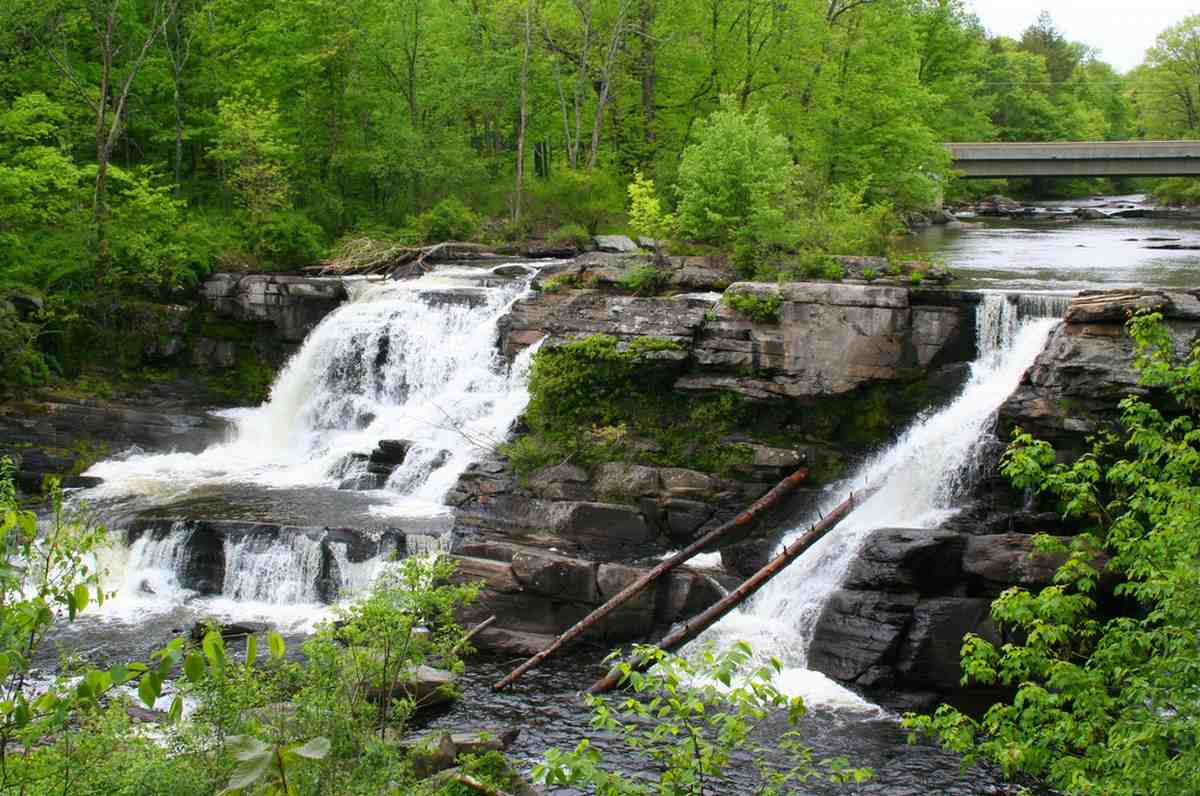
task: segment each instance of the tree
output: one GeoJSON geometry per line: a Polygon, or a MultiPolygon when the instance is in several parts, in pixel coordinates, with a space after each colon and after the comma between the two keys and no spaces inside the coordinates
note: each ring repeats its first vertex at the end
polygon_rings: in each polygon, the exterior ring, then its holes
{"type": "Polygon", "coordinates": [[[676,190],[678,198],[677,219],[681,234],[689,239],[729,245],[740,235],[755,235],[785,216],[784,199],[793,189],[794,168],[786,139],[772,130],[764,112],[746,113],[739,110],[732,98],[726,98],[721,108],[715,111],[700,125],[694,142],[683,153],[676,190]]]}
{"type": "MultiPolygon", "coordinates": [[[[46,53],[94,112],[96,167],[93,196],[93,216],[98,244],[98,255],[102,263],[108,260],[108,170],[114,149],[124,129],[126,109],[134,83],[155,42],[177,12],[178,0],[152,0],[148,21],[139,17],[137,6],[130,11],[122,0],[83,0],[82,13],[93,30],[100,60],[98,82],[95,96],[84,83],[77,66],[71,64],[66,48],[60,55],[58,45],[47,40],[46,53]]],[[[61,19],[55,16],[51,21],[51,34],[61,25],[61,19]]]]}
{"type": "Polygon", "coordinates": [[[1013,699],[995,704],[978,720],[944,705],[932,716],[906,717],[909,727],[935,732],[950,749],[997,762],[1007,773],[1026,772],[1067,793],[1141,794],[1192,793],[1200,791],[1200,750],[1195,731],[1200,718],[1200,476],[1200,346],[1194,345],[1182,362],[1175,359],[1178,342],[1158,314],[1135,316],[1127,324],[1137,350],[1135,362],[1143,388],[1154,390],[1154,399],[1135,396],[1122,400],[1121,433],[1102,435],[1090,452],[1069,465],[1057,464],[1051,446],[1018,433],[1001,466],[1015,486],[1056,497],[1065,515],[1087,526],[1067,549],[1059,540],[1042,537],[1039,547],[1068,555],[1052,585],[1035,594],[1013,587],[993,603],[992,614],[1011,640],[999,648],[973,634],[963,640],[963,680],[1015,688],[1013,699]],[[1116,615],[1102,608],[1103,579],[1116,579],[1116,615]]]}

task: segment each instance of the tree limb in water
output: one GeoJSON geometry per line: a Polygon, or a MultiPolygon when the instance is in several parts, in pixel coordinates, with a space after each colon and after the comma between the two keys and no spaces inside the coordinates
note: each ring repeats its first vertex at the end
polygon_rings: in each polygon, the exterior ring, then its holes
{"type": "MultiPolygon", "coordinates": [[[[771,579],[834,528],[859,505],[867,500],[879,490],[875,487],[858,494],[852,494],[771,561],[735,590],[690,621],[678,627],[659,642],[658,647],[664,651],[671,652],[683,646],[719,620],[755,593],[771,579]]],[[[624,675],[623,666],[617,666],[590,687],[589,694],[600,694],[608,692],[619,684],[624,675]]],[[[644,660],[635,660],[628,665],[633,669],[640,670],[647,665],[644,660]]]]}
{"type": "Polygon", "coordinates": [[[734,531],[743,529],[762,513],[779,503],[781,499],[795,489],[809,474],[808,468],[800,468],[778,484],[769,492],[732,520],[718,527],[662,563],[653,568],[561,635],[549,646],[531,658],[492,687],[498,691],[508,687],[526,672],[537,666],[561,647],[581,634],[647,588],[661,576],[681,565],[734,531]]]}

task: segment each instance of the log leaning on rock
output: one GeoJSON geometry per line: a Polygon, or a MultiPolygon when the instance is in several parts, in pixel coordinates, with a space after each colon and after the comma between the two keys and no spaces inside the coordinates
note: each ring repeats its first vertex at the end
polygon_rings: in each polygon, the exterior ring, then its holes
{"type": "MultiPolygon", "coordinates": [[[[771,579],[834,528],[859,505],[878,491],[876,487],[850,496],[790,545],[771,561],[732,592],[691,620],[676,628],[659,642],[658,647],[667,652],[672,652],[683,646],[726,615],[755,593],[771,579]]],[[[618,685],[623,675],[619,665],[591,686],[588,693],[594,694],[606,693],[618,685]]],[[[631,665],[638,670],[646,664],[635,660],[631,665]]]]}
{"type": "Polygon", "coordinates": [[[539,665],[564,645],[577,637],[625,603],[642,592],[663,575],[678,567],[735,530],[743,529],[762,513],[774,506],[809,476],[808,468],[800,468],[778,484],[765,495],[732,520],[718,527],[665,561],[657,565],[565,632],[546,648],[530,658],[492,687],[498,692],[508,687],[525,673],[539,665]]]}

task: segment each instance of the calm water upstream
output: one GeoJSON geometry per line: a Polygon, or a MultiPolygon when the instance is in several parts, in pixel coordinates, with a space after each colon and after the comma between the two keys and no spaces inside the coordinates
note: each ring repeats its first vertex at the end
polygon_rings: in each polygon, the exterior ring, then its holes
{"type": "MultiPolygon", "coordinates": [[[[481,270],[450,268],[412,283],[365,286],[314,331],[262,407],[229,412],[236,433],[201,454],[125,455],[96,465],[105,484],[85,495],[120,528],[122,517],[143,516],[254,520],[319,527],[352,520],[358,527],[385,526],[430,538],[444,531],[449,521],[440,499],[480,449],[463,443],[462,429],[487,442],[501,435],[526,403],[524,361],[511,368],[493,353],[497,321],[527,288],[527,278],[499,282],[478,279],[481,270]],[[348,491],[336,488],[351,462],[384,438],[416,439],[421,455],[378,490],[348,491]]],[[[319,602],[305,568],[317,560],[314,539],[296,534],[273,543],[227,543],[225,583],[217,594],[196,594],[180,576],[178,562],[184,538],[167,529],[115,549],[110,566],[116,599],[59,635],[58,642],[97,663],[143,657],[201,616],[267,621],[297,644],[330,609],[319,602]]],[[[1149,246],[1200,244],[1200,223],[1143,219],[1065,220],[1051,208],[1098,207],[1104,211],[1143,207],[1142,197],[1113,197],[1047,205],[1030,219],[969,221],[951,228],[932,228],[904,242],[909,251],[940,256],[959,277],[959,286],[994,291],[1073,292],[1084,288],[1125,286],[1196,287],[1200,251],[1153,249],[1149,246]]],[[[959,759],[926,745],[910,746],[892,715],[804,666],[804,631],[793,620],[816,612],[830,587],[805,572],[838,569],[821,562],[845,559],[836,545],[797,563],[791,576],[709,634],[718,642],[747,637],[785,659],[783,690],[804,696],[811,708],[801,732],[819,757],[840,756],[877,772],[872,782],[858,786],[806,785],[805,794],[1009,794],[1017,791],[987,767],[962,770],[959,759]]],[[[954,404],[916,424],[875,463],[882,467],[892,459],[919,463],[904,469],[928,476],[903,505],[879,503],[845,526],[854,533],[894,521],[934,523],[952,509],[953,488],[977,434],[986,433],[987,418],[1041,345],[1051,320],[1025,322],[982,311],[983,338],[997,343],[977,364],[971,383],[954,404]]],[[[592,732],[577,693],[601,674],[600,651],[557,660],[524,678],[510,693],[494,694],[490,687],[515,661],[477,659],[466,674],[464,699],[428,724],[438,728],[518,726],[524,731],[512,753],[531,764],[550,746],[570,747],[592,732]]],[[[369,560],[338,560],[342,598],[363,590],[384,555],[369,560]]],[[[634,777],[656,774],[610,738],[592,737],[616,767],[634,777]]],[[[726,793],[750,792],[743,764],[726,793]]],[[[1003,309],[1011,305],[992,295],[982,306],[1003,309]]],[[[764,727],[764,739],[781,734],[782,726],[764,727]]]]}
{"type": "Polygon", "coordinates": [[[943,258],[965,287],[982,289],[1075,291],[1092,288],[1146,286],[1195,289],[1200,283],[1200,250],[1176,250],[1153,247],[1188,245],[1200,247],[1200,221],[1135,218],[1112,218],[1087,221],[1064,217],[1053,211],[1092,208],[1108,213],[1148,207],[1144,195],[1033,203],[1041,212],[1019,220],[964,217],[961,225],[928,228],[904,240],[902,248],[912,253],[929,254],[943,258]]]}

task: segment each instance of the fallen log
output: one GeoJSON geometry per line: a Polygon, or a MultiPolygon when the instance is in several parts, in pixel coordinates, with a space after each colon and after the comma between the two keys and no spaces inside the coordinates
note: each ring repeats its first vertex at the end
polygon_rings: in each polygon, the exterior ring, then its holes
{"type": "MultiPolygon", "coordinates": [[[[662,639],[657,646],[664,651],[672,652],[683,646],[726,615],[755,593],[771,579],[834,528],[859,505],[878,491],[877,486],[858,494],[852,494],[740,586],[691,620],[679,626],[662,639]]],[[[618,685],[624,675],[621,666],[617,666],[590,687],[588,694],[600,694],[608,692],[618,685]]],[[[635,659],[629,666],[640,671],[646,666],[644,662],[635,659]]]]}
{"type": "Polygon", "coordinates": [[[732,520],[716,528],[670,558],[657,565],[566,631],[545,649],[530,658],[493,686],[494,690],[499,691],[508,687],[525,673],[539,665],[564,645],[574,639],[610,614],[616,609],[643,591],[663,575],[678,567],[735,530],[744,528],[764,511],[774,506],[809,476],[808,468],[800,468],[778,484],[765,495],[732,520]]]}

